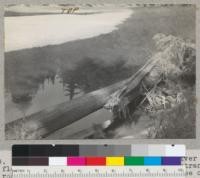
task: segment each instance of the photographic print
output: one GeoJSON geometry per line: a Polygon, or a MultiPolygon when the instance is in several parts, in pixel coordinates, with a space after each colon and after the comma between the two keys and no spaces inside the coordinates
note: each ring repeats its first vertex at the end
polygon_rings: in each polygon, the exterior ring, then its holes
{"type": "Polygon", "coordinates": [[[191,4],[121,4],[98,3],[88,4],[49,4],[33,5],[29,4],[7,5],[5,9],[4,19],[5,55],[5,137],[9,140],[38,140],[43,139],[48,140],[87,139],[191,139],[196,138],[196,49],[195,22],[196,6],[191,4]]]}

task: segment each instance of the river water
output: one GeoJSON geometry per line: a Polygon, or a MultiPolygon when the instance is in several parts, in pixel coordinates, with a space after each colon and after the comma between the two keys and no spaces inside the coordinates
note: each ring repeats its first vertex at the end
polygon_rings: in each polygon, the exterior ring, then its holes
{"type": "Polygon", "coordinates": [[[116,26],[120,24],[132,14],[132,10],[120,10],[111,12],[104,13],[100,13],[89,15],[77,15],[69,14],[47,15],[28,16],[12,17],[5,17],[5,50],[6,52],[10,51],[49,45],[65,43],[65,42],[83,39],[90,38],[101,34],[105,34],[117,29],[116,26]]]}

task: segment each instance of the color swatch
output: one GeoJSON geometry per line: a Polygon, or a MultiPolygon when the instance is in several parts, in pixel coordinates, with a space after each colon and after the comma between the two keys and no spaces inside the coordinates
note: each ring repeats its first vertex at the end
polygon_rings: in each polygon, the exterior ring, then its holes
{"type": "Polygon", "coordinates": [[[12,165],[21,166],[45,166],[49,165],[49,161],[48,157],[41,157],[35,158],[31,157],[33,158],[29,157],[21,157],[19,158],[12,158],[12,165]]]}
{"type": "Polygon", "coordinates": [[[65,157],[49,157],[49,165],[52,166],[58,166],[67,165],[67,158],[65,157]]]}
{"type": "Polygon", "coordinates": [[[181,165],[181,159],[183,158],[179,157],[163,157],[162,160],[162,165],[181,165]]]}
{"type": "Polygon", "coordinates": [[[56,146],[50,145],[13,145],[12,150],[12,156],[15,157],[21,156],[22,157],[30,156],[31,157],[36,157],[34,156],[40,157],[38,156],[42,157],[46,156],[47,157],[58,157],[75,156],[79,156],[79,145],[54,145],[56,146]]]}
{"type": "Polygon", "coordinates": [[[162,158],[160,157],[144,157],[144,165],[154,166],[153,165],[155,166],[162,165],[161,162],[162,158]]]}
{"type": "Polygon", "coordinates": [[[20,157],[30,156],[34,157],[35,156],[48,156],[55,157],[76,156],[125,156],[123,155],[130,156],[185,156],[185,150],[186,150],[184,145],[162,145],[158,144],[150,145],[137,144],[133,145],[54,145],[56,146],[50,145],[13,145],[12,150],[12,156],[15,157],[22,156],[20,157]]]}
{"type": "Polygon", "coordinates": [[[106,157],[106,166],[123,166],[124,164],[124,157],[106,157]]]}
{"type": "Polygon", "coordinates": [[[91,166],[105,166],[106,164],[106,157],[87,157],[86,160],[86,165],[91,166]]]}
{"type": "Polygon", "coordinates": [[[130,166],[128,165],[132,166],[136,165],[141,166],[139,165],[144,165],[144,157],[132,157],[128,156],[130,157],[125,157],[125,165],[126,165],[130,166]]]}
{"type": "Polygon", "coordinates": [[[144,165],[149,166],[172,165],[181,165],[181,157],[135,157],[127,156],[129,157],[124,157],[118,156],[120,157],[64,157],[60,158],[56,157],[57,158],[49,157],[43,157],[39,158],[31,157],[17,157],[19,158],[13,157],[12,160],[12,165],[19,166],[70,166],[142,166],[144,165]]]}
{"type": "Polygon", "coordinates": [[[82,166],[86,165],[86,158],[84,157],[68,157],[67,160],[67,165],[70,166],[82,166]]]}

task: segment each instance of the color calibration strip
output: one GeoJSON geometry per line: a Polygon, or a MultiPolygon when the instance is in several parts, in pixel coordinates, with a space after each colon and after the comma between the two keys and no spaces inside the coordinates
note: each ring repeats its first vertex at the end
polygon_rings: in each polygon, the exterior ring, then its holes
{"type": "Polygon", "coordinates": [[[15,166],[163,166],[172,165],[176,166],[181,165],[181,161],[182,157],[136,157],[126,156],[122,157],[120,156],[118,157],[41,157],[35,158],[37,157],[13,157],[12,160],[12,165],[15,166]]]}
{"type": "Polygon", "coordinates": [[[54,145],[14,145],[12,148],[12,166],[52,166],[56,165],[63,166],[125,166],[158,165],[181,165],[181,157],[185,156],[185,145],[54,145]]]}
{"type": "Polygon", "coordinates": [[[145,157],[152,156],[157,157],[155,156],[162,157],[180,157],[185,156],[186,152],[186,150],[185,145],[162,145],[158,144],[152,145],[143,145],[138,144],[134,145],[54,145],[56,146],[50,145],[13,145],[12,150],[12,156],[15,157],[64,157],[83,156],[87,157],[106,156],[125,156],[123,155],[130,156],[141,156],[145,157]]]}

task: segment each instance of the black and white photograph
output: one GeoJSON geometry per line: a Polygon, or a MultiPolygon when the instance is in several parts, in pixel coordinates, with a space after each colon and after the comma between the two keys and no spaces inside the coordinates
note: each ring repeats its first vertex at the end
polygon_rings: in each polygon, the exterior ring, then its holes
{"type": "Polygon", "coordinates": [[[124,3],[115,4],[103,3],[87,3],[77,4],[11,4],[4,7],[4,72],[5,128],[5,140],[59,140],[84,139],[196,139],[196,28],[196,6],[192,4],[146,4],[124,3]]]}

